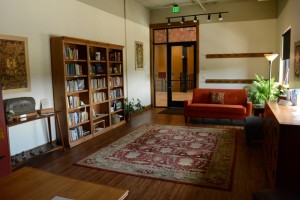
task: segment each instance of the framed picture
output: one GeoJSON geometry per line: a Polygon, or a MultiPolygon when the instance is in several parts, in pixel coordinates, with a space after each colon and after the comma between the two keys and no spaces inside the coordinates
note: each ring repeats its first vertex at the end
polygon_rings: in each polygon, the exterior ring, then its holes
{"type": "Polygon", "coordinates": [[[295,59],[294,64],[294,76],[296,80],[300,80],[300,41],[296,41],[298,42],[295,42],[295,56],[294,56],[295,58],[294,61],[295,59]]]}
{"type": "Polygon", "coordinates": [[[144,43],[135,41],[135,55],[136,69],[143,69],[143,64],[144,66],[143,59],[143,44],[144,43]]]}
{"type": "Polygon", "coordinates": [[[30,91],[31,87],[30,82],[30,73],[29,69],[28,50],[28,42],[26,37],[3,35],[0,34],[0,64],[1,68],[0,72],[1,76],[1,81],[3,93],[25,92],[30,91]]]}

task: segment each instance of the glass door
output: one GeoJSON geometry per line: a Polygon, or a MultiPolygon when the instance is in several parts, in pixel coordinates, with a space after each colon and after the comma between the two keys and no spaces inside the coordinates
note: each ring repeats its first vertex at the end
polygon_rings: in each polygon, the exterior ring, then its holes
{"type": "Polygon", "coordinates": [[[183,102],[188,99],[192,99],[192,89],[194,89],[196,84],[196,73],[195,69],[196,57],[195,52],[196,42],[183,42],[185,43],[170,44],[168,45],[167,54],[167,77],[169,77],[167,80],[167,95],[168,107],[183,107],[183,102]]]}

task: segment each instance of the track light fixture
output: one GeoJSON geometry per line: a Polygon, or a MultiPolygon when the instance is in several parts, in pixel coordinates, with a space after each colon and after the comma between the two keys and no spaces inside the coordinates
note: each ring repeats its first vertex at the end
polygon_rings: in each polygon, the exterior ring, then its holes
{"type": "Polygon", "coordinates": [[[166,24],[171,25],[171,20],[172,19],[168,18],[168,23],[166,24]]]}
{"type": "Polygon", "coordinates": [[[194,18],[193,22],[196,23],[198,22],[197,16],[194,16],[194,18]]]}
{"type": "Polygon", "coordinates": [[[188,15],[182,16],[168,17],[166,18],[167,20],[168,25],[171,25],[171,19],[181,18],[181,20],[179,21],[182,25],[184,23],[186,18],[190,17],[194,17],[193,22],[196,23],[198,22],[198,20],[197,16],[201,16],[203,15],[207,16],[207,21],[210,21],[211,20],[211,16],[214,15],[218,15],[219,17],[219,21],[222,21],[223,19],[222,14],[227,13],[229,12],[215,12],[213,13],[206,13],[198,14],[188,15]]]}
{"type": "Polygon", "coordinates": [[[207,21],[210,21],[211,19],[211,15],[209,13],[208,16],[207,21]]]}
{"type": "Polygon", "coordinates": [[[182,25],[184,23],[185,19],[183,16],[180,22],[182,25]]]}
{"type": "Polygon", "coordinates": [[[219,13],[219,21],[222,21],[223,20],[222,13],[219,13]]]}

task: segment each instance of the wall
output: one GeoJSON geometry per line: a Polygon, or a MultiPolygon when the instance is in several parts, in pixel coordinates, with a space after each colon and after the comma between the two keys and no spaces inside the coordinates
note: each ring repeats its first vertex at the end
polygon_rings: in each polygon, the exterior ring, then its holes
{"type": "Polygon", "coordinates": [[[133,98],[141,100],[142,104],[147,105],[151,104],[150,76],[150,40],[149,33],[150,15],[149,11],[142,6],[138,4],[133,0],[129,1],[125,0],[126,2],[126,48],[127,56],[126,54],[127,62],[127,90],[128,88],[127,95],[129,99],[133,98]],[[144,49],[144,69],[135,69],[135,41],[142,42],[144,49]]]}
{"type": "MultiPolygon", "coordinates": [[[[289,73],[290,79],[290,88],[299,88],[300,86],[300,80],[296,80],[294,77],[294,55],[295,57],[294,48],[294,43],[300,40],[300,25],[299,21],[300,15],[299,11],[300,5],[300,1],[298,0],[290,0],[288,1],[284,1],[284,5],[282,2],[281,8],[282,7],[278,17],[278,28],[277,41],[279,45],[279,49],[283,48],[282,47],[282,36],[281,36],[287,29],[291,28],[291,47],[290,52],[291,50],[290,59],[290,64],[291,64],[289,73]]],[[[281,58],[282,57],[282,53],[280,50],[279,54],[280,53],[279,57],[281,58]]]]}
{"type": "MultiPolygon", "coordinates": [[[[277,19],[272,19],[268,20],[262,20],[238,22],[231,22],[207,24],[200,25],[200,72],[198,75],[199,81],[200,79],[199,87],[218,87],[222,88],[226,87],[235,88],[242,88],[245,84],[206,84],[205,79],[251,79],[255,78],[254,74],[261,75],[268,78],[269,68],[268,62],[264,57],[256,58],[229,58],[207,59],[205,58],[206,54],[219,54],[242,53],[252,53],[273,52],[277,52],[276,38],[277,24],[277,19]]],[[[278,64],[274,61],[272,75],[273,76],[277,77],[278,72],[278,68],[274,67],[278,64]]]]}
{"type": "MultiPolygon", "coordinates": [[[[37,108],[41,98],[46,98],[50,100],[50,104],[53,104],[50,52],[50,36],[68,36],[122,45],[126,46],[128,42],[129,46],[125,48],[125,58],[130,69],[127,73],[131,73],[132,64],[134,48],[132,44],[132,40],[139,39],[144,42],[144,48],[149,50],[148,26],[143,25],[126,20],[122,17],[110,13],[90,6],[76,0],[53,0],[49,1],[45,0],[28,0],[24,1],[14,0],[0,0],[0,34],[20,36],[28,37],[29,49],[29,61],[32,87],[31,92],[10,94],[4,95],[4,99],[25,96],[31,96],[36,100],[37,108]],[[126,39],[126,33],[130,33],[130,40],[126,39]]],[[[27,150],[39,145],[46,143],[47,137],[45,122],[41,121],[30,122],[30,123],[17,126],[9,129],[10,133],[11,149],[11,155],[27,150]]],[[[135,88],[132,88],[132,94],[128,88],[128,94],[135,95],[139,95],[144,97],[142,103],[149,105],[150,98],[144,93],[149,92],[149,74],[146,65],[145,70],[138,72],[139,79],[136,79],[135,88]],[[145,82],[142,77],[148,77],[145,82]],[[142,94],[137,93],[142,91],[142,94]]],[[[149,24],[149,13],[146,9],[142,9],[137,14],[144,22],[149,24]]],[[[134,0],[125,1],[132,6],[129,8],[138,7],[134,0]]],[[[145,50],[145,63],[149,62],[149,53],[145,50]]],[[[118,5],[124,8],[124,2],[118,0],[118,5]]],[[[111,7],[115,6],[116,1],[109,1],[111,7]]],[[[131,82],[127,85],[133,85],[131,82]]]]}

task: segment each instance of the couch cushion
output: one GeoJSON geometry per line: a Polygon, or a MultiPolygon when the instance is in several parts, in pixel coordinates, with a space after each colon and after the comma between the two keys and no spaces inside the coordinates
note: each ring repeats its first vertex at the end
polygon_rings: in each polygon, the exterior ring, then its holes
{"type": "Polygon", "coordinates": [[[198,112],[209,113],[222,114],[226,114],[231,113],[229,114],[245,115],[246,113],[246,107],[245,107],[241,105],[235,105],[217,104],[200,104],[194,103],[185,108],[188,111],[198,112]]]}
{"type": "Polygon", "coordinates": [[[224,104],[224,92],[210,92],[210,103],[217,104],[224,104]]]}
{"type": "Polygon", "coordinates": [[[248,91],[244,89],[217,89],[201,88],[197,88],[193,90],[193,96],[192,103],[207,103],[207,104],[211,102],[209,93],[212,92],[224,92],[224,104],[237,105],[246,105],[247,103],[247,97],[248,91]]]}

